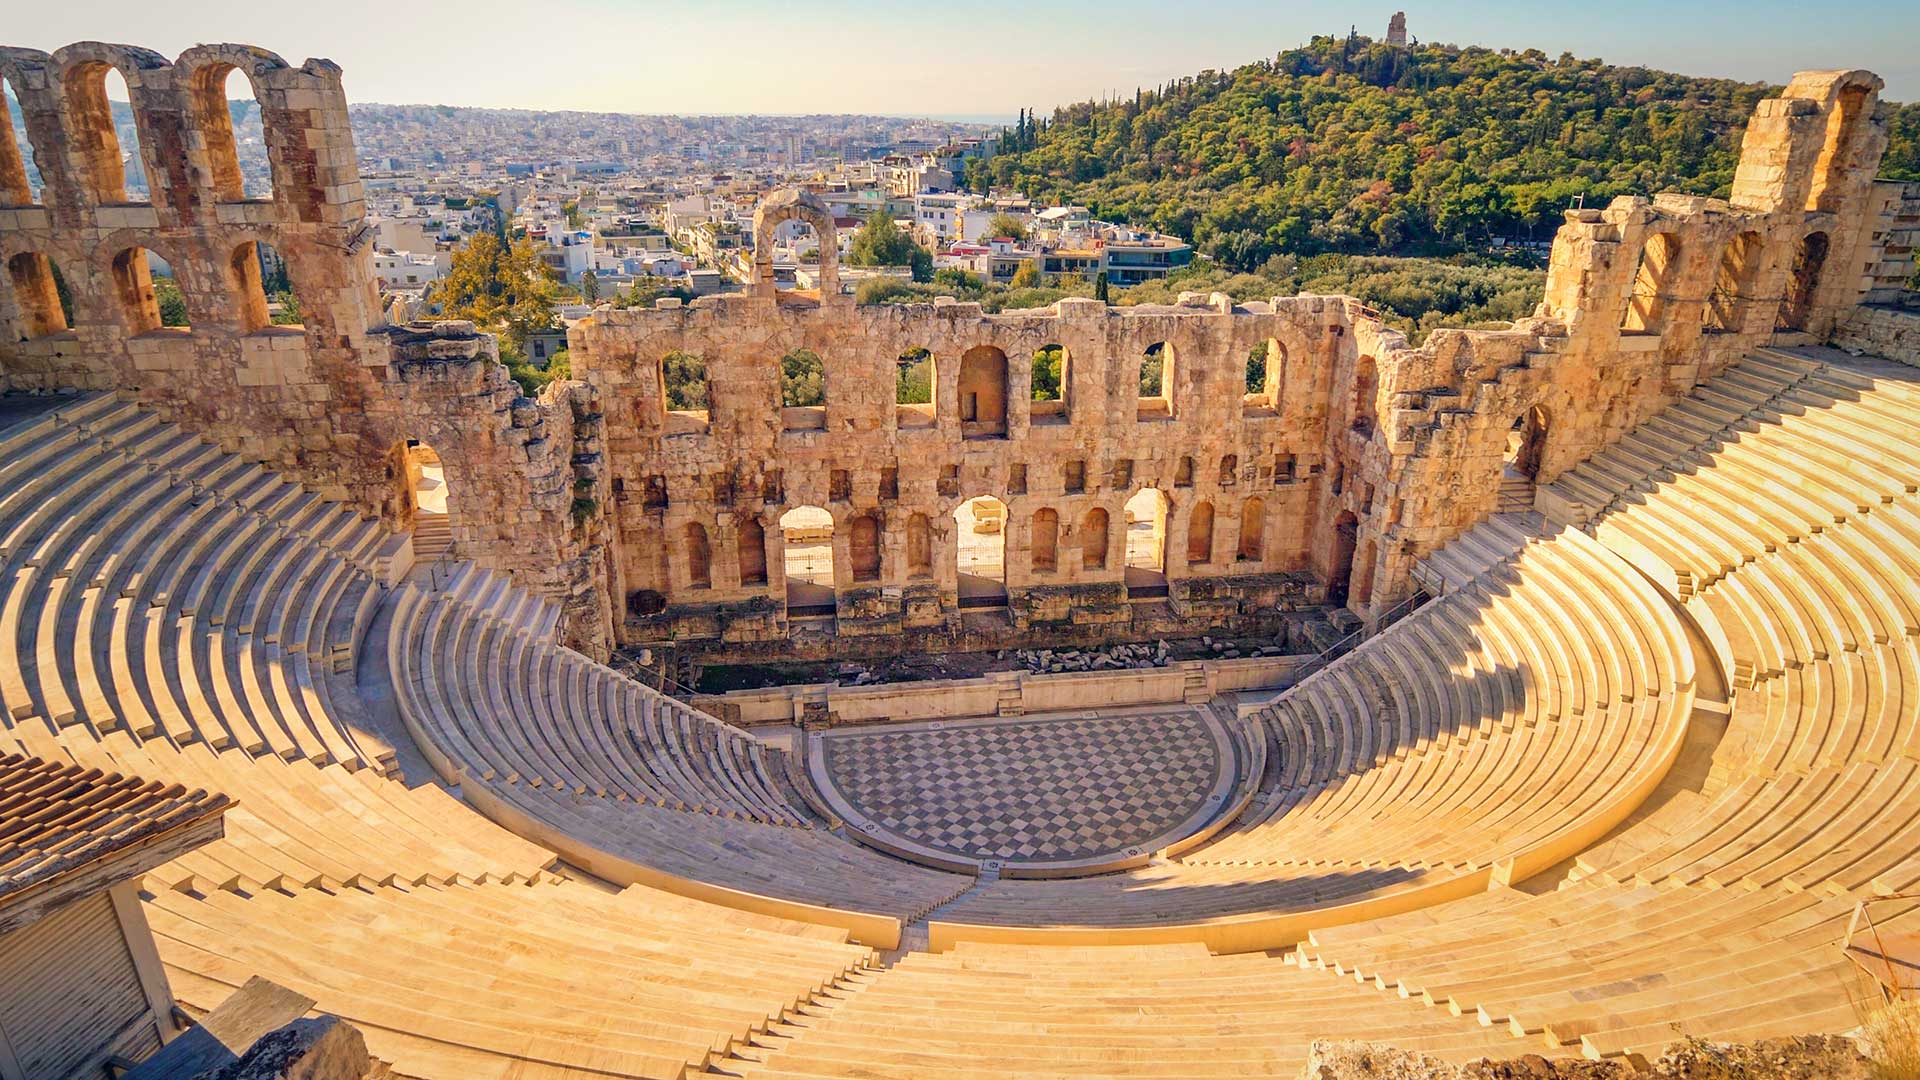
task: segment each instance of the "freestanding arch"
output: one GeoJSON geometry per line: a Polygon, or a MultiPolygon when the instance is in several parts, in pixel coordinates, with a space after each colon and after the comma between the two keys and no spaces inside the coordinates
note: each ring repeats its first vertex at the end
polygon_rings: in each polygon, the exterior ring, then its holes
{"type": "Polygon", "coordinates": [[[773,253],[775,228],[790,219],[804,221],[814,229],[819,241],[820,258],[819,275],[822,298],[839,294],[837,230],[830,209],[814,194],[796,189],[783,189],[768,196],[756,207],[753,223],[753,288],[755,295],[771,298],[777,295],[774,277],[773,253]]]}
{"type": "Polygon", "coordinates": [[[1782,329],[1801,330],[1806,328],[1813,309],[1829,249],[1829,239],[1825,231],[1815,231],[1805,237],[1798,248],[1787,282],[1787,287],[1777,325],[1782,329]]]}

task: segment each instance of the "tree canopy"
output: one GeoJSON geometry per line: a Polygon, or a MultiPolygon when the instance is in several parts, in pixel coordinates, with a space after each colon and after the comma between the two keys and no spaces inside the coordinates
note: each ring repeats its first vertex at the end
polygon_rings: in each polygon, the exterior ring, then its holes
{"type": "Polygon", "coordinates": [[[851,265],[874,267],[909,267],[915,281],[929,281],[932,273],[932,255],[900,229],[891,216],[883,211],[877,211],[869,215],[850,243],[848,261],[851,265]]]}
{"type": "MultiPolygon", "coordinates": [[[[1723,196],[1730,188],[1741,136],[1755,103],[1778,88],[1542,54],[1436,45],[1397,49],[1351,34],[1325,38],[1230,72],[1209,71],[1115,101],[1072,104],[1039,121],[1027,113],[1000,138],[997,155],[971,163],[967,179],[973,190],[1012,186],[1039,200],[1084,203],[1098,216],[1177,233],[1233,270],[1252,271],[1274,254],[1369,253],[1447,254],[1474,248],[1492,236],[1549,237],[1571,199],[1598,206],[1616,195],[1670,191],[1723,196]]],[[[1882,176],[1920,179],[1920,105],[1890,106],[1890,141],[1882,176]]]]}

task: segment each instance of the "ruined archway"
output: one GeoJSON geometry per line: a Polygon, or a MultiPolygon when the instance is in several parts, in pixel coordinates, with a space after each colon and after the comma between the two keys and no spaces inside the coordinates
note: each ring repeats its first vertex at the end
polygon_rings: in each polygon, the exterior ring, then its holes
{"type": "Polygon", "coordinates": [[[790,618],[811,618],[834,615],[836,608],[834,557],[834,523],[830,512],[816,506],[800,506],[787,511],[780,517],[787,599],[787,613],[790,618]]]}
{"type": "Polygon", "coordinates": [[[756,295],[772,298],[777,296],[773,268],[774,233],[778,225],[789,220],[803,221],[814,229],[819,243],[820,261],[819,268],[820,294],[823,298],[839,294],[837,231],[832,213],[823,201],[813,194],[795,189],[785,189],[771,194],[756,207],[753,223],[753,290],[756,295]]]}
{"type": "Polygon", "coordinates": [[[447,482],[445,465],[434,447],[420,440],[406,440],[399,448],[399,478],[404,485],[406,502],[411,507],[414,526],[413,551],[415,563],[428,564],[451,556],[453,548],[452,511],[454,505],[447,482]]]}
{"type": "Polygon", "coordinates": [[[1005,536],[1008,517],[1006,504],[994,496],[983,495],[961,501],[952,514],[957,526],[955,552],[959,606],[964,609],[1003,607],[1007,601],[1005,562],[1005,536]]]}
{"type": "Polygon", "coordinates": [[[1816,231],[1807,235],[1800,244],[1788,277],[1787,286],[1777,325],[1780,329],[1805,330],[1812,312],[1829,249],[1829,239],[1825,231],[1816,231]]]}
{"type": "Polygon", "coordinates": [[[138,111],[132,108],[132,92],[125,74],[115,65],[101,59],[83,59],[65,68],[61,78],[67,110],[68,135],[79,150],[88,194],[96,204],[107,205],[152,202],[152,190],[147,173],[138,130],[138,111]],[[127,108],[131,121],[125,128],[131,147],[123,142],[116,103],[127,108]]]}

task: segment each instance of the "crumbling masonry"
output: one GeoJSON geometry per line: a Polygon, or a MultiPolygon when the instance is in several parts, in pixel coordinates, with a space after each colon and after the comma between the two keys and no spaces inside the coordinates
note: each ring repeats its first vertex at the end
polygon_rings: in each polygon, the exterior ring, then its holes
{"type": "Polygon", "coordinates": [[[139,48],[84,42],[53,53],[0,49],[0,71],[18,95],[45,190],[35,204],[11,132],[0,129],[0,373],[8,390],[120,387],[174,418],[405,531],[413,515],[404,447],[427,442],[444,462],[456,551],[565,599],[569,641],[596,656],[620,642],[673,639],[772,649],[792,633],[780,519],[791,508],[817,506],[833,517],[828,633],[906,649],[1009,640],[1054,629],[1118,636],[1171,626],[1259,625],[1276,611],[1332,601],[1372,618],[1409,594],[1413,563],[1495,509],[1506,477],[1547,481],[1761,343],[1842,333],[1888,255],[1883,220],[1900,199],[1872,179],[1885,139],[1875,76],[1860,71],[1803,73],[1752,117],[1730,200],[1657,195],[1569,213],[1554,246],[1545,299],[1536,315],[1504,331],[1440,330],[1416,350],[1350,298],[1303,296],[1246,304],[1194,295],[1171,307],[1112,308],[1088,299],[993,316],[970,304],[862,307],[838,291],[776,292],[767,262],[772,228],[797,217],[822,234],[822,281],[837,282],[832,219],[810,195],[778,192],[756,218],[759,279],[749,292],[639,310],[600,309],[569,332],[575,378],[527,400],[499,367],[494,341],[461,323],[391,327],[381,311],[340,70],[322,59],[296,67],[250,46],[199,46],[173,61],[139,48]],[[959,583],[957,507],[982,495],[1005,503],[1005,616],[971,621],[959,583]],[[273,198],[243,198],[224,99],[226,75],[239,69],[260,99],[272,164],[273,198]],[[152,200],[128,203],[101,79],[119,69],[131,92],[152,200]],[[1143,487],[1159,490],[1167,507],[1161,574],[1128,577],[1125,503],[1143,487]],[[267,326],[253,250],[268,243],[285,259],[305,326],[267,326]],[[821,357],[825,404],[782,408],[780,359],[798,348],[821,357]],[[158,326],[144,253],[165,259],[187,299],[190,328],[158,326]],[[707,409],[668,409],[662,366],[674,352],[700,359],[707,409]],[[932,356],[932,405],[896,405],[896,365],[918,349],[932,356]],[[1030,361],[1048,345],[1064,350],[1061,400],[1033,401],[1030,361]],[[1161,394],[1142,398],[1139,367],[1151,355],[1164,366],[1161,394]],[[1247,355],[1265,347],[1266,386],[1246,393],[1247,355]],[[72,319],[61,312],[53,266],[72,292],[72,319]]]}

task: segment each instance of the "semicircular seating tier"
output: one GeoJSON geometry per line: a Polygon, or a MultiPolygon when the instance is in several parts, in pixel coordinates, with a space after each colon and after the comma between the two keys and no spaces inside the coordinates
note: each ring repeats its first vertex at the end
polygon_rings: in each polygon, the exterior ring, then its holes
{"type": "MultiPolygon", "coordinates": [[[[205,1014],[255,974],[272,978],[358,1025],[375,1055],[412,1077],[677,1077],[708,1064],[871,964],[874,955],[843,930],[718,907],[640,886],[620,890],[565,877],[554,852],[505,830],[426,777],[404,778],[355,680],[372,617],[407,562],[404,539],[110,395],[45,399],[0,435],[0,750],[233,795],[222,838],[158,868],[143,881],[144,908],[173,994],[192,1015],[205,1014]]],[[[462,594],[483,596],[537,636],[550,638],[557,613],[495,576],[465,568],[462,594]]]]}
{"type": "Polygon", "coordinates": [[[1263,713],[1270,741],[1264,788],[1235,826],[1195,852],[1127,874],[1067,882],[1003,881],[979,888],[943,910],[932,928],[934,942],[970,939],[1100,941],[1118,931],[1149,930],[1167,940],[1202,940],[1218,948],[1271,948],[1296,940],[1306,929],[1428,904],[1531,875],[1575,854],[1633,812],[1666,774],[1682,747],[1693,705],[1694,657],[1678,615],[1645,579],[1582,533],[1566,532],[1528,542],[1469,586],[1425,605],[1379,636],[1296,685],[1263,713]]]}
{"type": "Polygon", "coordinates": [[[1678,1034],[1737,1040],[1854,1028],[1862,974],[1841,947],[1862,903],[1884,935],[1920,932],[1920,901],[1894,898],[1920,888],[1920,544],[1920,453],[1910,437],[1920,413],[1920,372],[1810,349],[1757,354],[1712,380],[1555,484],[1547,496],[1680,599],[1734,685],[1722,733],[1701,742],[1635,818],[1578,857],[1556,889],[1503,890],[1374,921],[1316,930],[1298,952],[1303,962],[1352,976],[1391,995],[1413,997],[1591,1057],[1650,1056],[1678,1034]]]}
{"type": "Polygon", "coordinates": [[[970,887],[972,878],[911,866],[842,838],[818,824],[788,774],[789,756],[579,654],[519,630],[509,616],[457,589],[433,594],[408,585],[397,598],[388,651],[401,711],[413,736],[439,775],[490,816],[612,882],[651,884],[732,905],[849,928],[863,941],[887,947],[897,944],[901,924],[915,919],[970,887]]]}

